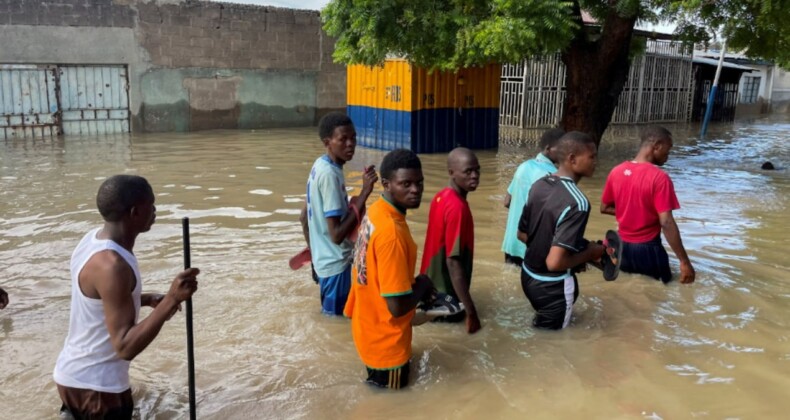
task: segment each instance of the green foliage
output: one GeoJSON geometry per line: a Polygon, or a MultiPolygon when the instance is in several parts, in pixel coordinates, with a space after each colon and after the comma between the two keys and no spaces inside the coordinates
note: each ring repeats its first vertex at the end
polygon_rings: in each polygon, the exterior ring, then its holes
{"type": "Polygon", "coordinates": [[[378,64],[391,55],[406,57],[416,64],[427,68],[444,70],[493,62],[517,62],[528,56],[561,50],[571,40],[578,25],[571,16],[570,3],[553,0],[332,0],[322,12],[325,30],[337,39],[334,55],[335,60],[344,63],[378,64]]]}
{"type": "Polygon", "coordinates": [[[322,12],[324,29],[337,39],[334,56],[335,60],[344,63],[380,64],[388,55],[402,56],[423,67],[442,70],[492,62],[517,62],[532,55],[564,50],[575,36],[587,36],[573,12],[575,6],[587,12],[602,26],[613,13],[626,17],[637,17],[639,22],[664,23],[677,25],[676,36],[688,43],[705,42],[719,35],[727,39],[728,49],[745,52],[749,56],[771,60],[790,68],[790,0],[456,0],[332,0],[322,12]]]}
{"type": "Polygon", "coordinates": [[[731,51],[743,51],[747,56],[771,60],[786,68],[790,68],[790,0],[683,0],[660,2],[664,11],[662,18],[678,22],[678,34],[691,42],[708,41],[716,35],[719,35],[727,40],[727,49],[731,51]]]}

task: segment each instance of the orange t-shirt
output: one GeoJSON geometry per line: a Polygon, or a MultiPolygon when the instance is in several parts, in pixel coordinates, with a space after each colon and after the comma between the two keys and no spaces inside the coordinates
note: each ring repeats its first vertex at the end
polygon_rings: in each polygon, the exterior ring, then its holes
{"type": "Polygon", "coordinates": [[[404,214],[382,197],[369,207],[359,229],[359,235],[355,246],[352,273],[352,286],[344,311],[345,316],[350,317],[354,342],[361,359],[367,367],[375,369],[394,369],[406,364],[411,356],[412,320],[415,310],[397,318],[393,317],[387,306],[386,297],[411,294],[416,262],[417,247],[410,233],[404,214]]]}

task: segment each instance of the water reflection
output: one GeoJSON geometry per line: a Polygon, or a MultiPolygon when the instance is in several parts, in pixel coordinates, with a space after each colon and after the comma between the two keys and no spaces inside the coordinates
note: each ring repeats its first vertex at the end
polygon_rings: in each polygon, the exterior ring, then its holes
{"type": "MultiPolygon", "coordinates": [[[[480,188],[469,196],[476,227],[476,255],[473,291],[484,326],[480,333],[468,337],[460,326],[426,325],[414,330],[414,387],[394,394],[365,387],[347,321],[320,315],[317,289],[306,271],[290,272],[285,261],[304,246],[298,215],[304,200],[305,176],[322,149],[313,129],[48,139],[44,141],[8,141],[0,145],[0,282],[12,295],[12,305],[0,313],[0,411],[14,410],[27,418],[52,418],[59,404],[50,373],[66,332],[69,300],[68,259],[79,238],[98,223],[94,202],[98,183],[112,173],[133,173],[147,176],[157,194],[158,219],[152,231],[141,236],[136,247],[147,290],[164,290],[181,265],[180,217],[192,218],[192,263],[203,270],[200,293],[195,297],[198,406],[201,418],[388,417],[518,418],[528,416],[543,418],[589,417],[598,418],[780,417],[790,406],[784,394],[790,373],[786,308],[790,302],[787,213],[790,188],[788,137],[790,123],[764,120],[755,124],[717,125],[704,141],[697,138],[695,126],[672,126],[676,146],[666,168],[674,180],[682,207],[675,215],[699,276],[690,288],[623,274],[616,282],[601,282],[598,272],[583,273],[572,327],[558,334],[535,331],[528,325],[533,312],[520,289],[518,268],[503,265],[500,248],[506,215],[501,199],[518,163],[536,154],[539,131],[513,134],[497,150],[478,153],[483,170],[480,188]],[[781,170],[768,172],[759,169],[764,160],[772,160],[781,170]]],[[[182,419],[187,411],[184,318],[166,324],[160,337],[132,364],[133,393],[143,418],[182,419]]],[[[637,129],[616,127],[602,145],[598,173],[580,185],[596,210],[607,170],[636,152],[637,129]]],[[[444,155],[423,156],[427,198],[447,185],[444,155]]],[[[381,161],[382,151],[361,149],[345,169],[351,196],[360,186],[363,166],[381,161]]],[[[426,204],[408,216],[413,234],[421,248],[429,210],[426,204]]],[[[587,235],[596,239],[615,224],[613,218],[592,212],[587,235]]]]}

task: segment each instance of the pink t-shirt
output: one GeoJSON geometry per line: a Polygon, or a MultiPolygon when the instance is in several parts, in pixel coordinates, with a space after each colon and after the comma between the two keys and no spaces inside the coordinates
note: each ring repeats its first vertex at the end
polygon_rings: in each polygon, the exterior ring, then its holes
{"type": "Polygon", "coordinates": [[[637,163],[630,161],[626,161],[612,169],[607,178],[601,200],[604,205],[614,204],[616,216],[619,226],[619,233],[623,241],[634,243],[646,242],[655,238],[661,232],[659,214],[680,208],[671,179],[665,172],[654,165],[649,163],[637,163]]]}

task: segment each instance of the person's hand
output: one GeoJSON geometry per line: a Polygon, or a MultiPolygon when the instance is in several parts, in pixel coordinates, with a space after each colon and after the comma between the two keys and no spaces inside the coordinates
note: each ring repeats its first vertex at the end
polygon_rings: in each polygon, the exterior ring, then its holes
{"type": "Polygon", "coordinates": [[[9,298],[7,292],[5,292],[1,287],[0,290],[0,309],[4,309],[8,304],[9,302],[9,298]]]}
{"type": "MultiPolygon", "coordinates": [[[[150,296],[148,304],[151,308],[156,308],[164,299],[166,295],[162,294],[154,294],[150,296]]],[[[167,319],[171,319],[174,314],[181,310],[181,305],[180,303],[172,310],[167,319]]]]}
{"type": "Polygon", "coordinates": [[[467,312],[466,321],[466,328],[468,334],[473,334],[481,329],[481,324],[479,319],[476,313],[471,313],[467,312]]]}
{"type": "Polygon", "coordinates": [[[587,263],[582,263],[578,265],[574,267],[573,266],[572,272],[575,273],[586,272],[587,270],[587,263]]]}
{"type": "Polygon", "coordinates": [[[419,287],[423,287],[422,284],[428,282],[425,286],[426,290],[421,300],[423,302],[430,304],[435,300],[438,292],[429,276],[425,274],[420,274],[415,277],[415,283],[412,289],[416,289],[419,287]]]}
{"type": "Polygon", "coordinates": [[[176,303],[180,303],[192,297],[192,296],[198,287],[197,276],[199,274],[200,270],[196,268],[189,268],[179,273],[175,278],[172,283],[168,294],[176,303]]]}
{"type": "Polygon", "coordinates": [[[360,196],[366,200],[367,198],[372,192],[376,182],[378,181],[378,176],[375,170],[375,166],[373,165],[364,167],[362,192],[360,196]]]}
{"type": "Polygon", "coordinates": [[[694,282],[696,274],[694,269],[690,262],[691,261],[680,262],[680,282],[683,284],[689,284],[694,282]]]}
{"type": "Polygon", "coordinates": [[[591,253],[591,260],[596,262],[600,261],[602,257],[606,251],[606,246],[601,243],[595,242],[589,242],[588,247],[591,253]]]}

